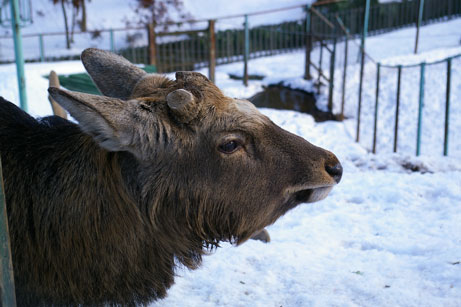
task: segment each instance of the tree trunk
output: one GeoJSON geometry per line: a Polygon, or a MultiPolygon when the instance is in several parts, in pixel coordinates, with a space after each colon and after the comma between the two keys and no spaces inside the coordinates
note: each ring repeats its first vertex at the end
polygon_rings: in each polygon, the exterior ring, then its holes
{"type": "Polygon", "coordinates": [[[86,7],[85,0],[83,0],[81,1],[82,11],[81,29],[82,32],[86,32],[87,30],[87,22],[86,7]]]}
{"type": "Polygon", "coordinates": [[[64,0],[61,0],[61,5],[63,13],[65,26],[66,38],[66,48],[69,49],[70,49],[70,44],[69,29],[68,25],[67,14],[66,12],[64,0]]]}
{"type": "Polygon", "coordinates": [[[74,34],[75,26],[77,22],[76,20],[78,15],[79,11],[78,7],[73,7],[72,10],[72,19],[71,23],[70,38],[70,42],[73,43],[74,41],[74,34]]]}

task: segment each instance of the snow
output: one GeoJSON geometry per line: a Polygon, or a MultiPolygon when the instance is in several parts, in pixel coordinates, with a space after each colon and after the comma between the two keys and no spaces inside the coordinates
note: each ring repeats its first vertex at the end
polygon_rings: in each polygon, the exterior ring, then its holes
{"type": "MultiPolygon", "coordinates": [[[[268,228],[272,241],[268,244],[250,240],[237,248],[225,243],[209,256],[204,257],[203,265],[195,271],[178,268],[175,283],[164,300],[154,302],[150,306],[444,306],[461,306],[461,126],[461,81],[461,59],[455,59],[452,65],[452,114],[449,158],[441,156],[441,130],[444,107],[445,66],[441,64],[427,66],[422,157],[414,157],[416,103],[418,95],[419,67],[403,71],[398,154],[391,153],[396,70],[382,71],[382,78],[378,151],[376,155],[370,153],[370,122],[374,104],[374,65],[368,61],[365,70],[366,80],[363,97],[362,143],[354,143],[358,76],[358,64],[349,66],[346,93],[346,121],[316,123],[311,116],[292,111],[260,110],[277,124],[336,154],[342,163],[344,170],[343,180],[324,201],[311,204],[303,204],[289,212],[268,228]]],[[[436,61],[459,53],[461,18],[421,28],[421,55],[411,55],[413,39],[402,39],[410,29],[397,31],[367,39],[367,48],[376,60],[389,64],[404,64],[436,61]],[[453,29],[451,39],[446,39],[447,27],[453,29]]],[[[313,84],[302,80],[305,53],[301,52],[251,60],[249,66],[250,73],[261,74],[267,77],[260,81],[251,81],[247,89],[241,82],[229,78],[228,73],[238,73],[244,68],[242,63],[217,66],[216,83],[228,96],[243,98],[252,96],[268,84],[283,82],[292,86],[309,90],[313,84]]],[[[54,63],[26,64],[26,80],[30,112],[35,116],[43,116],[51,113],[46,90],[49,82],[43,78],[52,68],[59,74],[82,72],[84,67],[77,61],[54,63]]],[[[18,98],[14,65],[0,65],[0,95],[16,103],[18,98]]],[[[335,110],[339,109],[341,62],[338,58],[335,93],[335,110]]],[[[313,57],[318,57],[318,50],[314,50],[313,57]]]]}

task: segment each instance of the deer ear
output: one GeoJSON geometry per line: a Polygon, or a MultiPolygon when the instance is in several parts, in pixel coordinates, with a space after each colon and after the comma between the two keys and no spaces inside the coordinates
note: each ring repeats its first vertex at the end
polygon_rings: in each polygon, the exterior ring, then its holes
{"type": "Polygon", "coordinates": [[[131,114],[129,110],[129,103],[120,99],[69,91],[59,89],[51,86],[48,90],[51,97],[67,110],[79,123],[83,131],[93,137],[100,146],[110,151],[122,151],[127,150],[132,142],[132,134],[131,114]]]}
{"type": "Polygon", "coordinates": [[[183,123],[188,123],[194,119],[198,113],[198,109],[195,98],[192,93],[184,89],[178,89],[168,94],[166,98],[168,107],[179,121],[183,123]]]}
{"type": "Polygon", "coordinates": [[[147,74],[147,73],[124,58],[113,53],[94,48],[88,48],[82,52],[81,59],[85,68],[102,94],[106,96],[123,99],[128,99],[130,96],[137,82],[147,74]]]}

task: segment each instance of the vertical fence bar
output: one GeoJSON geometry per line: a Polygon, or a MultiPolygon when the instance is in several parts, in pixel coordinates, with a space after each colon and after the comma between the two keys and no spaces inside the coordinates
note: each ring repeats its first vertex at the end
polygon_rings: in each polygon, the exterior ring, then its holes
{"type": "Polygon", "coordinates": [[[416,33],[415,46],[414,52],[416,55],[418,48],[419,32],[421,23],[422,21],[424,5],[424,0],[419,0],[418,3],[418,12],[417,29],[416,33]]]}
{"type": "Polygon", "coordinates": [[[110,47],[111,51],[115,53],[114,35],[114,33],[113,29],[110,29],[110,47]]]}
{"type": "Polygon", "coordinates": [[[249,33],[248,14],[243,17],[245,18],[244,23],[244,67],[243,78],[243,82],[245,86],[248,86],[248,69],[249,51],[250,45],[249,47],[250,41],[249,37],[249,33]]]}
{"type": "Polygon", "coordinates": [[[419,156],[420,154],[421,132],[422,128],[422,112],[424,104],[424,93],[425,77],[424,79],[425,71],[425,64],[423,61],[420,66],[420,77],[419,96],[419,100],[418,119],[417,134],[416,155],[419,156]]]}
{"type": "Polygon", "coordinates": [[[443,152],[444,156],[448,156],[448,148],[449,128],[449,119],[450,99],[451,79],[451,64],[452,60],[450,57],[447,61],[447,74],[446,95],[446,102],[445,115],[444,136],[444,150],[443,152]]]}
{"type": "Polygon", "coordinates": [[[396,106],[395,120],[394,137],[394,141],[393,152],[397,152],[398,134],[399,111],[400,103],[400,98],[401,80],[401,76],[402,66],[400,65],[398,66],[397,83],[397,87],[396,106]]]}
{"type": "Polygon", "coordinates": [[[11,12],[11,21],[14,41],[15,55],[16,66],[18,86],[19,92],[20,101],[20,105],[23,110],[27,112],[28,109],[27,102],[26,83],[24,71],[24,63],[23,52],[21,31],[19,21],[19,9],[18,0],[10,0],[11,12]]]}
{"type": "Polygon", "coordinates": [[[330,80],[329,85],[328,104],[328,108],[332,113],[333,109],[333,99],[334,79],[335,65],[336,45],[336,36],[333,40],[333,49],[330,58],[330,74],[329,78],[330,80]]]}
{"type": "Polygon", "coordinates": [[[341,29],[342,28],[344,32],[345,42],[344,56],[343,75],[342,85],[341,96],[341,119],[345,118],[344,117],[345,97],[345,95],[346,81],[348,61],[348,47],[350,31],[345,26],[342,20],[339,16],[340,15],[336,14],[336,19],[341,29]]]}
{"type": "Polygon", "coordinates": [[[369,13],[370,5],[370,0],[366,0],[366,3],[364,15],[364,22],[362,35],[361,42],[361,64],[360,71],[359,92],[359,96],[357,116],[357,125],[356,138],[356,142],[360,142],[360,120],[361,108],[362,98],[363,76],[364,71],[365,53],[365,42],[367,34],[368,28],[369,13]]]}
{"type": "Polygon", "coordinates": [[[374,153],[376,153],[377,135],[378,112],[379,92],[380,76],[380,72],[381,64],[377,62],[377,69],[376,84],[375,101],[374,120],[373,140],[372,151],[374,153]]]}
{"type": "Polygon", "coordinates": [[[320,89],[321,78],[322,72],[322,68],[323,50],[323,42],[321,39],[319,43],[320,51],[319,57],[318,72],[318,79],[317,84],[318,82],[318,86],[320,89]]]}
{"type": "Polygon", "coordinates": [[[180,66],[181,64],[181,70],[185,71],[186,70],[186,59],[185,55],[184,40],[182,40],[179,42],[180,46],[180,57],[181,61],[180,66]]]}
{"type": "Polygon", "coordinates": [[[157,66],[157,52],[156,39],[155,26],[153,23],[149,23],[147,27],[148,35],[148,47],[149,51],[148,60],[149,65],[157,66]]]}
{"type": "Polygon", "coordinates": [[[1,211],[0,221],[1,261],[1,298],[2,306],[16,306],[16,302],[14,280],[13,268],[12,261],[10,240],[7,214],[6,199],[4,190],[1,159],[0,157],[0,213],[1,211]]]}
{"type": "Polygon", "coordinates": [[[345,40],[345,52],[344,59],[343,76],[342,87],[341,106],[341,117],[344,118],[345,97],[346,79],[347,73],[348,49],[348,36],[346,33],[345,40]]]}
{"type": "Polygon", "coordinates": [[[44,50],[43,34],[39,34],[39,46],[40,58],[40,62],[44,62],[45,61],[44,50]]]}
{"type": "Polygon", "coordinates": [[[305,72],[304,79],[308,80],[312,79],[312,77],[310,73],[311,57],[312,43],[312,18],[310,8],[310,4],[306,5],[306,13],[305,38],[306,42],[305,61],[305,72]]]}
{"type": "Polygon", "coordinates": [[[360,142],[360,128],[361,114],[362,94],[363,81],[364,67],[364,61],[365,55],[364,57],[364,52],[362,49],[361,56],[360,76],[359,83],[359,88],[358,101],[357,118],[356,137],[356,142],[360,142]]]}
{"type": "Polygon", "coordinates": [[[215,81],[215,72],[216,58],[215,54],[216,50],[215,29],[215,20],[209,20],[209,77],[210,81],[214,83],[215,81]]]}

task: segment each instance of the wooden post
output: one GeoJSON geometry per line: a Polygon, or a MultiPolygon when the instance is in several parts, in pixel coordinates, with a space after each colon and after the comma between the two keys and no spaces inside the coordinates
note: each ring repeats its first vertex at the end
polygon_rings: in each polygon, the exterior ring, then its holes
{"type": "MultiPolygon", "coordinates": [[[[62,118],[67,119],[67,112],[49,95],[48,94],[48,98],[51,104],[52,110],[53,110],[53,114],[62,118]]],[[[55,71],[51,70],[49,77],[49,86],[59,88],[60,84],[59,79],[55,71]]]]}
{"type": "Polygon", "coordinates": [[[148,31],[149,53],[149,65],[151,65],[155,66],[158,71],[156,60],[156,53],[157,55],[156,44],[155,26],[153,23],[149,23],[147,27],[148,31]]]}
{"type": "Polygon", "coordinates": [[[1,243],[0,247],[1,251],[1,298],[2,306],[15,307],[16,303],[13,268],[12,261],[10,239],[9,233],[6,202],[3,181],[1,158],[0,159],[0,213],[1,211],[0,220],[0,239],[1,243]]]}
{"type": "Polygon", "coordinates": [[[209,20],[209,77],[210,81],[214,83],[215,79],[216,51],[215,28],[215,20],[209,20]]]}

